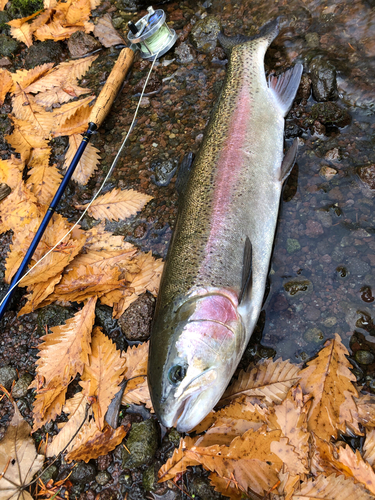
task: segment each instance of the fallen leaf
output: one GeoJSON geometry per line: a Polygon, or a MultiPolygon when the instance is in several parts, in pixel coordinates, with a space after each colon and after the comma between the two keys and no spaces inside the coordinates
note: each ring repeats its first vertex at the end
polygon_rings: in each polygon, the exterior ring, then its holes
{"type": "Polygon", "coordinates": [[[1,217],[0,232],[4,232],[10,230],[20,230],[21,228],[39,217],[39,210],[36,203],[36,199],[34,194],[24,186],[24,185],[21,181],[13,190],[10,195],[1,201],[1,217]]]}
{"type": "Polygon", "coordinates": [[[360,397],[355,399],[356,404],[358,412],[358,416],[357,417],[360,423],[367,428],[371,429],[375,427],[375,396],[370,394],[366,394],[364,395],[360,395],[360,397]]]}
{"type": "Polygon", "coordinates": [[[17,159],[12,155],[11,159],[4,160],[0,159],[0,183],[6,183],[11,189],[15,189],[22,181],[22,173],[24,166],[23,161],[17,159]]]}
{"type": "Polygon", "coordinates": [[[29,121],[24,120],[20,120],[12,116],[12,120],[14,127],[13,133],[4,137],[10,145],[21,155],[21,159],[26,162],[29,160],[33,149],[44,149],[48,148],[47,140],[36,131],[31,129],[29,121]]]}
{"type": "Polygon", "coordinates": [[[33,17],[39,13],[36,13],[31,16],[25,18],[15,19],[5,24],[11,25],[11,33],[12,37],[23,43],[25,43],[28,48],[33,44],[32,37],[33,31],[31,27],[27,22],[29,20],[33,17]]]}
{"type": "Polygon", "coordinates": [[[374,466],[375,462],[375,429],[373,429],[367,433],[363,448],[364,453],[363,458],[365,460],[372,466],[374,466]]]}
{"type": "Polygon", "coordinates": [[[27,166],[31,169],[29,172],[30,176],[27,182],[27,186],[35,195],[39,203],[46,205],[50,204],[58,188],[61,183],[62,177],[56,167],[57,166],[49,166],[50,148],[44,149],[34,149],[30,160],[27,166]]]}
{"type": "Polygon", "coordinates": [[[137,249],[129,243],[129,249],[125,250],[106,250],[100,251],[90,250],[84,254],[79,254],[71,263],[67,271],[74,267],[78,267],[81,265],[86,265],[95,266],[101,268],[110,267],[117,265],[122,272],[135,267],[140,271],[139,267],[131,259],[137,251],[137,249]]]}
{"type": "Polygon", "coordinates": [[[231,478],[221,478],[218,474],[211,472],[209,476],[210,482],[216,491],[227,497],[228,497],[232,500],[243,500],[244,494],[236,485],[236,481],[231,478]]]}
{"type": "Polygon", "coordinates": [[[299,381],[299,376],[300,366],[293,364],[288,361],[284,361],[280,358],[275,361],[268,359],[258,365],[247,372],[241,371],[237,381],[230,385],[219,402],[220,406],[224,405],[236,397],[244,395],[249,396],[259,396],[269,403],[274,403],[279,404],[284,400],[290,388],[299,381]]]}
{"type": "MultiPolygon", "coordinates": [[[[99,150],[89,143],[88,143],[85,150],[78,163],[72,177],[73,180],[82,185],[86,185],[98,166],[100,158],[99,154],[99,150]]],[[[64,165],[64,169],[67,169],[71,163],[82,141],[83,137],[77,133],[69,137],[69,149],[66,155],[64,165]]],[[[87,122],[86,127],[87,129],[87,122]]]]}
{"type": "Polygon", "coordinates": [[[308,429],[328,442],[332,437],[336,438],[338,430],[345,432],[347,422],[360,434],[358,427],[358,422],[355,417],[357,409],[354,399],[358,394],[352,382],[356,380],[355,376],[350,372],[351,365],[346,357],[349,353],[342,343],[340,337],[336,334],[335,339],[326,341],[324,348],[320,351],[316,359],[308,362],[306,368],[300,372],[301,379],[300,384],[304,392],[313,396],[312,404],[308,416],[308,429]]]}
{"type": "Polygon", "coordinates": [[[74,115],[69,118],[56,130],[52,134],[53,137],[65,136],[67,135],[69,136],[81,134],[87,130],[90,117],[92,109],[88,104],[78,109],[74,115]]]}
{"type": "Polygon", "coordinates": [[[89,357],[89,362],[85,365],[80,384],[83,388],[84,394],[89,398],[96,398],[92,405],[96,423],[100,431],[103,430],[105,423],[104,418],[110,403],[119,390],[119,386],[123,379],[125,368],[125,360],[121,358],[120,353],[110,339],[105,336],[98,326],[93,330],[91,345],[91,353],[89,357]]]}
{"type": "Polygon", "coordinates": [[[56,284],[58,284],[63,275],[59,274],[48,279],[50,280],[32,285],[28,288],[28,292],[31,292],[26,297],[28,301],[23,307],[18,314],[20,316],[32,312],[38,308],[39,304],[43,302],[49,295],[53,293],[56,284]]]}
{"type": "Polygon", "coordinates": [[[43,107],[37,104],[33,95],[21,93],[13,98],[12,102],[13,106],[12,110],[16,118],[23,120],[28,122],[29,131],[31,132],[31,135],[39,134],[41,138],[48,139],[51,131],[54,125],[54,113],[46,112],[43,107]]]}
{"type": "Polygon", "coordinates": [[[0,104],[1,106],[4,102],[6,95],[10,90],[13,84],[11,73],[5,69],[0,69],[0,104]]]}
{"type": "Polygon", "coordinates": [[[26,89],[36,81],[43,77],[45,74],[49,73],[54,64],[55,63],[44,63],[46,64],[36,66],[30,70],[20,69],[15,72],[11,74],[13,82],[13,85],[11,91],[16,96],[26,93],[26,89]]]}
{"type": "Polygon", "coordinates": [[[122,398],[121,405],[133,404],[137,404],[135,405],[143,404],[149,409],[153,412],[153,409],[146,376],[140,376],[132,379],[127,382],[122,398]]]}
{"type": "Polygon", "coordinates": [[[76,0],[71,3],[66,13],[66,24],[71,25],[81,24],[85,21],[89,19],[90,14],[91,10],[90,0],[76,0]]]}
{"type": "Polygon", "coordinates": [[[197,439],[186,436],[180,440],[179,447],[174,450],[172,457],[168,459],[166,463],[160,468],[158,474],[159,482],[163,482],[173,478],[178,474],[180,474],[186,471],[188,466],[193,466],[198,465],[201,463],[195,459],[187,458],[185,452],[193,447],[197,439]]]}
{"type": "Polygon", "coordinates": [[[288,439],[286,438],[280,437],[280,439],[272,442],[270,446],[271,452],[278,456],[286,466],[287,470],[294,476],[300,476],[300,477],[309,472],[307,468],[303,464],[298,455],[295,451],[295,447],[288,443],[288,439]]]}
{"type": "MultiPolygon", "coordinates": [[[[69,415],[69,420],[63,426],[59,433],[53,437],[52,442],[48,444],[46,455],[48,457],[56,456],[65,448],[75,435],[80,427],[84,423],[85,419],[90,417],[92,413],[91,407],[87,412],[88,399],[81,391],[71,398],[67,400],[62,410],[69,415]]],[[[74,441],[69,444],[67,449],[68,453],[74,446],[74,441]]]]}
{"type": "Polygon", "coordinates": [[[363,460],[358,449],[355,453],[348,445],[344,448],[338,448],[338,460],[334,462],[336,466],[347,475],[353,477],[357,481],[361,483],[375,496],[375,473],[370,464],[363,460]]]}
{"type": "Polygon", "coordinates": [[[15,402],[13,402],[14,414],[12,419],[0,444],[0,469],[1,473],[0,482],[0,498],[3,500],[18,499],[23,500],[32,500],[31,495],[24,489],[32,479],[36,472],[40,470],[44,462],[44,456],[37,453],[34,442],[30,435],[31,427],[22,417],[15,402]]]}
{"type": "Polygon", "coordinates": [[[68,27],[64,26],[59,22],[52,21],[51,23],[42,26],[37,29],[34,33],[34,35],[37,40],[44,41],[50,39],[57,41],[60,40],[64,40],[70,37],[74,32],[83,30],[81,26],[72,26],[68,27]]]}
{"type": "Polygon", "coordinates": [[[336,476],[333,474],[327,477],[321,475],[317,478],[312,478],[302,485],[299,491],[292,496],[292,500],[315,500],[319,499],[326,500],[370,500],[374,497],[368,493],[361,484],[355,484],[351,479],[346,479],[342,476],[336,476]]]}
{"type": "Polygon", "coordinates": [[[110,47],[116,45],[125,43],[122,37],[118,33],[113,26],[110,14],[106,14],[101,18],[100,18],[94,28],[94,36],[97,37],[104,47],[110,47]]]}
{"type": "Polygon", "coordinates": [[[57,131],[70,119],[81,109],[86,107],[93,101],[93,96],[88,96],[80,100],[67,103],[56,109],[50,113],[53,122],[51,127],[49,131],[52,135],[57,131]]]}
{"type": "Polygon", "coordinates": [[[97,427],[95,421],[91,421],[89,425],[85,429],[79,436],[79,439],[72,450],[68,454],[65,458],[68,463],[74,460],[82,460],[87,463],[90,460],[98,458],[100,456],[105,455],[116,448],[122,441],[126,435],[130,427],[127,428],[121,425],[117,429],[113,429],[107,423],[101,432],[97,427]]]}
{"type": "MultiPolygon", "coordinates": [[[[124,219],[133,215],[142,209],[152,198],[151,196],[140,193],[132,189],[122,191],[116,188],[111,191],[106,193],[95,200],[88,210],[89,215],[97,219],[107,219],[111,221],[114,220],[124,219]]],[[[76,209],[85,209],[86,205],[76,205],[76,209]]]]}

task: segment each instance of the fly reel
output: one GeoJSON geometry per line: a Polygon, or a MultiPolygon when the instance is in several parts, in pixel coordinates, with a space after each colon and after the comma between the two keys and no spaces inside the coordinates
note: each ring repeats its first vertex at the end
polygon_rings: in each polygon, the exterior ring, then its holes
{"type": "Polygon", "coordinates": [[[147,14],[134,24],[132,21],[128,23],[129,28],[128,39],[131,43],[131,49],[134,50],[138,49],[142,58],[148,60],[153,60],[156,56],[160,57],[164,54],[173,46],[177,39],[177,36],[174,30],[169,28],[166,22],[166,17],[165,12],[161,9],[155,10],[150,6],[147,14]]]}

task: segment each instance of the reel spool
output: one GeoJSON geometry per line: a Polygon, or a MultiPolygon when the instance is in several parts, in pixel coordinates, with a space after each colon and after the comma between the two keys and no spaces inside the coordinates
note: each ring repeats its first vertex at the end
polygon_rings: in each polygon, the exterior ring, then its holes
{"type": "Polygon", "coordinates": [[[153,60],[157,54],[159,57],[163,55],[173,46],[177,39],[177,36],[174,30],[169,28],[166,22],[166,17],[165,13],[161,8],[155,11],[151,6],[147,9],[149,13],[135,23],[131,22],[128,23],[129,28],[128,39],[131,43],[131,49],[134,50],[138,49],[142,58],[148,60],[153,60]]]}

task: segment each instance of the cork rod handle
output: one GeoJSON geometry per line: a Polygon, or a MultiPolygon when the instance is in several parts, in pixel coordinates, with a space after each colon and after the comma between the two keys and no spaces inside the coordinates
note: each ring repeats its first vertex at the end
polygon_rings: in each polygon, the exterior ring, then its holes
{"type": "Polygon", "coordinates": [[[99,128],[107,115],[126,75],[134,59],[134,52],[128,48],[124,48],[121,52],[108,78],[95,103],[90,114],[89,122],[95,124],[99,128]]]}

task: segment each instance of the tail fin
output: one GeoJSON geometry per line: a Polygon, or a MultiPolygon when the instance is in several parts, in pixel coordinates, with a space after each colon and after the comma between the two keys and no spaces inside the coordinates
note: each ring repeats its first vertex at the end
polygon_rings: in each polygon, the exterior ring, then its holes
{"type": "Polygon", "coordinates": [[[221,31],[218,36],[218,39],[227,56],[229,57],[231,52],[234,47],[245,43],[252,40],[263,38],[267,40],[269,46],[274,39],[275,39],[279,32],[279,23],[280,17],[277,18],[265,24],[260,30],[259,34],[253,37],[249,37],[244,35],[235,35],[230,37],[225,35],[221,31]]]}

